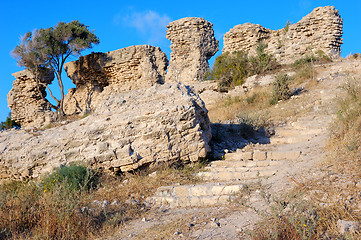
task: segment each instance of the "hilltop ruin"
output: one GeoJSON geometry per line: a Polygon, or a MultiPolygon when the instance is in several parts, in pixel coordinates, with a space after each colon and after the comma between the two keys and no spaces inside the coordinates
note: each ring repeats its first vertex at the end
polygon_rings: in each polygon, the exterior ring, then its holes
{"type": "Polygon", "coordinates": [[[267,52],[275,55],[276,59],[281,63],[291,63],[296,60],[321,50],[328,56],[333,59],[339,57],[341,52],[342,37],[343,31],[343,21],[338,11],[332,6],[320,7],[315,9],[309,14],[296,23],[279,30],[270,30],[258,24],[245,23],[234,27],[224,35],[224,43],[223,52],[245,51],[254,54],[256,47],[260,41],[268,45],[267,52]]]}
{"type": "MultiPolygon", "coordinates": [[[[13,120],[19,121],[24,129],[16,133],[3,133],[0,137],[0,169],[4,169],[6,178],[35,177],[55,166],[75,161],[81,161],[116,172],[133,170],[143,166],[165,161],[193,162],[206,157],[210,151],[211,129],[206,107],[202,99],[189,87],[183,84],[194,84],[200,81],[209,68],[208,61],[218,50],[218,42],[214,37],[213,24],[201,18],[183,18],[169,24],[167,34],[172,50],[169,66],[167,56],[160,48],[147,45],[133,46],[106,53],[92,53],[65,65],[65,70],[77,88],[70,89],[64,100],[64,110],[67,115],[93,113],[89,116],[71,123],[67,122],[60,126],[32,135],[28,132],[43,129],[55,119],[55,113],[51,110],[50,103],[40,96],[46,95],[45,86],[53,81],[54,75],[43,76],[41,80],[43,84],[39,90],[32,74],[26,70],[13,74],[16,79],[8,96],[8,103],[11,110],[13,120]]],[[[299,22],[284,29],[273,31],[258,25],[249,23],[236,26],[225,34],[223,52],[248,51],[251,55],[260,40],[268,45],[267,51],[275,55],[279,62],[288,63],[320,50],[332,58],[336,58],[340,55],[342,40],[342,19],[333,6],[317,8],[299,22]]]]}

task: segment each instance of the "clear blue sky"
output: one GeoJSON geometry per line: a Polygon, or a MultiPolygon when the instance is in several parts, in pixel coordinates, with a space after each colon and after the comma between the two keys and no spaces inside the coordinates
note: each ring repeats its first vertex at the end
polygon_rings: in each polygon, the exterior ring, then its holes
{"type": "MultiPolygon", "coordinates": [[[[341,16],[344,20],[344,43],[342,47],[342,56],[344,57],[351,53],[361,52],[361,19],[360,15],[361,1],[357,0],[317,1],[308,0],[282,1],[266,1],[262,0],[254,1],[193,1],[186,0],[178,1],[126,1],[122,0],[114,1],[95,1],[91,0],[83,1],[43,1],[21,0],[0,0],[0,28],[2,32],[0,40],[0,121],[4,121],[9,112],[7,105],[7,94],[11,89],[14,78],[11,74],[23,69],[16,65],[16,60],[11,57],[10,53],[20,42],[20,36],[35,29],[51,27],[60,21],[67,22],[74,20],[78,20],[93,29],[100,40],[100,44],[88,51],[83,52],[84,56],[92,51],[99,52],[106,52],[134,45],[149,44],[160,47],[169,57],[170,51],[170,42],[165,38],[166,26],[169,22],[185,17],[201,17],[213,23],[216,38],[220,41],[220,49],[222,49],[223,41],[223,34],[236,25],[248,22],[260,24],[273,30],[283,28],[288,20],[292,23],[296,23],[315,8],[321,6],[334,5],[339,11],[341,16]]],[[[73,87],[69,79],[65,79],[66,88],[73,87]]]]}

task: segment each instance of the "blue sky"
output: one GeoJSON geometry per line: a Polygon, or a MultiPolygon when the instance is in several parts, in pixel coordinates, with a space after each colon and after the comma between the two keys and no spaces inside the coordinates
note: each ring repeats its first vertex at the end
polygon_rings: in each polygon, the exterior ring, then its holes
{"type": "MultiPolygon", "coordinates": [[[[344,20],[344,42],[341,55],[344,57],[351,53],[361,52],[361,22],[360,17],[361,1],[352,0],[322,1],[302,0],[288,1],[265,1],[261,0],[255,1],[215,1],[211,0],[205,1],[191,1],[187,0],[179,1],[126,1],[122,0],[114,1],[64,1],[0,0],[0,28],[2,32],[0,42],[0,121],[4,121],[9,112],[6,96],[12,87],[14,78],[11,74],[23,69],[16,65],[16,60],[11,57],[10,53],[20,42],[20,37],[27,32],[35,29],[51,27],[60,21],[67,22],[78,20],[93,29],[100,40],[100,44],[87,51],[83,51],[82,56],[92,52],[106,52],[134,45],[147,44],[158,46],[169,56],[170,52],[170,42],[165,37],[167,23],[185,17],[201,17],[213,23],[216,38],[220,41],[220,50],[222,49],[223,39],[223,34],[236,25],[248,22],[260,24],[274,30],[283,28],[288,20],[292,23],[296,23],[315,8],[321,6],[334,5],[339,11],[341,16],[344,20]]],[[[74,87],[69,79],[64,79],[65,87],[74,87]]]]}

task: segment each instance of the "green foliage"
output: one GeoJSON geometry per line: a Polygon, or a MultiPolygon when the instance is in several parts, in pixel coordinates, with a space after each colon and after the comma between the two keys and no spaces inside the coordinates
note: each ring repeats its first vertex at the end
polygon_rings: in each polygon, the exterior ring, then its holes
{"type": "Polygon", "coordinates": [[[78,190],[87,190],[87,191],[96,186],[97,178],[95,174],[89,169],[83,166],[72,164],[68,166],[62,166],[58,168],[50,175],[44,179],[43,179],[42,183],[45,191],[51,191],[55,187],[60,185],[64,185],[67,189],[71,191],[78,190]]]}
{"type": "Polygon", "coordinates": [[[247,68],[248,62],[248,58],[246,53],[242,52],[235,52],[231,53],[227,52],[216,58],[212,71],[206,74],[205,78],[208,80],[219,80],[219,86],[222,90],[222,88],[232,87],[243,84],[245,79],[248,75],[247,68]]]}
{"type": "Polygon", "coordinates": [[[288,19],[287,22],[284,28],[284,32],[287,33],[289,30],[290,22],[288,19]]]}
{"type": "Polygon", "coordinates": [[[259,42],[256,48],[256,56],[253,56],[249,57],[250,64],[251,68],[251,72],[250,70],[251,75],[258,74],[260,74],[274,69],[278,66],[275,59],[273,55],[266,53],[265,51],[268,46],[262,42],[259,42]]]}
{"type": "Polygon", "coordinates": [[[12,53],[17,60],[18,65],[26,68],[32,72],[38,85],[42,84],[41,75],[44,72],[49,73],[53,72],[56,75],[60,89],[61,95],[60,99],[55,98],[49,88],[47,88],[53,98],[57,102],[57,106],[51,106],[58,111],[62,115],[64,115],[63,109],[64,89],[61,74],[63,70],[64,64],[71,55],[77,56],[82,51],[86,49],[91,48],[93,44],[98,44],[99,40],[94,33],[88,30],[88,27],[76,20],[69,23],[60,22],[54,27],[36,30],[25,34],[20,45],[16,46],[12,53]]]}
{"type": "Polygon", "coordinates": [[[260,42],[256,49],[256,56],[248,57],[248,54],[242,51],[237,51],[232,53],[226,52],[216,58],[212,70],[208,72],[205,76],[205,80],[219,80],[219,87],[221,91],[230,88],[243,84],[245,79],[250,76],[263,73],[276,68],[278,66],[273,56],[265,52],[267,45],[260,42]]]}
{"type": "Polygon", "coordinates": [[[19,129],[21,127],[20,124],[11,119],[11,115],[9,112],[9,115],[6,120],[6,121],[0,123],[0,131],[2,131],[14,128],[19,129]]]}
{"type": "Polygon", "coordinates": [[[361,58],[361,54],[359,53],[355,53],[351,55],[353,56],[352,57],[355,59],[357,59],[361,58]]]}
{"type": "Polygon", "coordinates": [[[287,74],[280,74],[276,76],[274,81],[273,84],[273,95],[271,101],[270,99],[270,104],[275,104],[279,101],[281,100],[285,100],[289,99],[292,95],[291,91],[289,90],[289,86],[288,86],[291,79],[287,74]]]}

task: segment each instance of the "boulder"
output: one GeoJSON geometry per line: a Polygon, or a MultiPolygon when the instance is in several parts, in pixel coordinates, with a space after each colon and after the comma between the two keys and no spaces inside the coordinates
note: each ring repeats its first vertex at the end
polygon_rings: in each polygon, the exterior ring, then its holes
{"type": "Polygon", "coordinates": [[[95,111],[85,118],[60,126],[45,130],[32,131],[12,130],[0,133],[0,174],[2,178],[36,177],[56,167],[74,162],[81,162],[86,163],[96,168],[102,168],[118,172],[125,172],[161,162],[169,162],[180,161],[184,163],[197,161],[207,156],[210,151],[209,142],[211,138],[210,124],[204,102],[188,87],[180,83],[174,84],[155,85],[146,89],[137,89],[123,93],[121,87],[117,90],[116,85],[106,86],[95,102],[95,111]]]}

